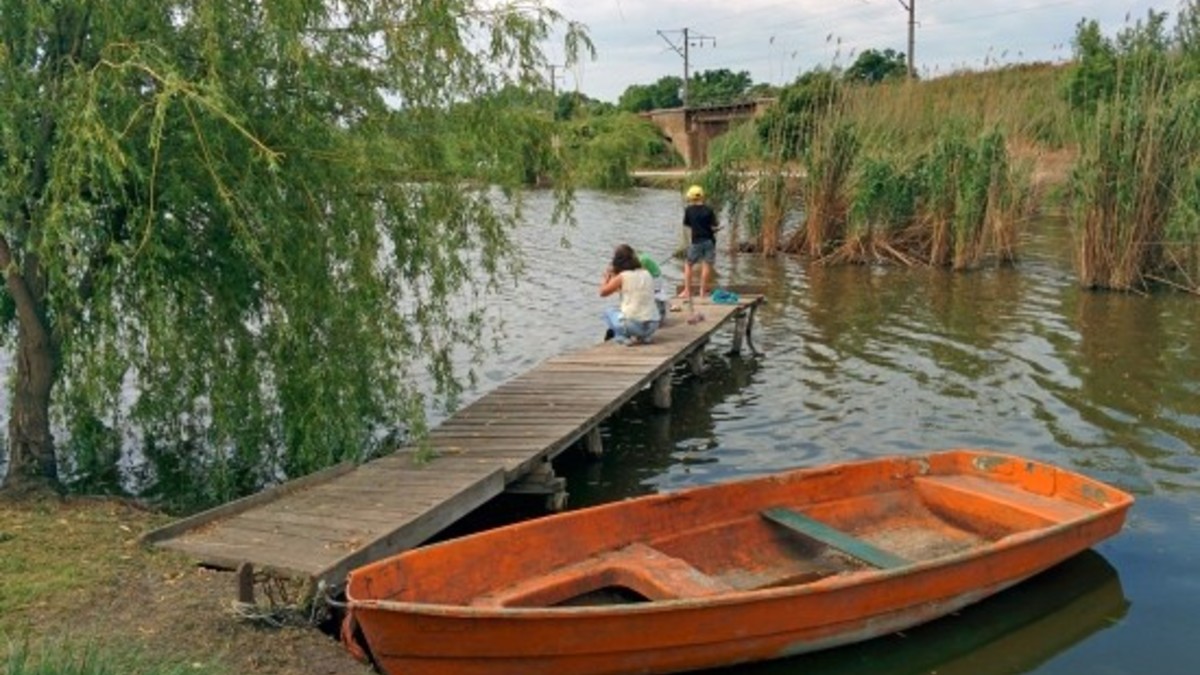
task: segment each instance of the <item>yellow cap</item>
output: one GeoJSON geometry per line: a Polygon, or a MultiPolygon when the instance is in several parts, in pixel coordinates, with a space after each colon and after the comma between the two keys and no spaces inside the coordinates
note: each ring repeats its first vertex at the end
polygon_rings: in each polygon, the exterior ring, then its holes
{"type": "Polygon", "coordinates": [[[693,185],[688,188],[686,195],[688,200],[698,200],[704,198],[704,189],[698,185],[693,185]]]}

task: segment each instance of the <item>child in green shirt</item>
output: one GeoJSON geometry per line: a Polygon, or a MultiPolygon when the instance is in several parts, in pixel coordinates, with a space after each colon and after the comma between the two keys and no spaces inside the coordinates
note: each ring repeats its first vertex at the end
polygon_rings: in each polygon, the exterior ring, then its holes
{"type": "Polygon", "coordinates": [[[642,267],[650,273],[653,281],[655,303],[660,315],[660,324],[666,320],[667,314],[667,296],[664,286],[664,279],[662,275],[661,270],[656,261],[649,255],[645,253],[640,253],[638,257],[642,267]]]}

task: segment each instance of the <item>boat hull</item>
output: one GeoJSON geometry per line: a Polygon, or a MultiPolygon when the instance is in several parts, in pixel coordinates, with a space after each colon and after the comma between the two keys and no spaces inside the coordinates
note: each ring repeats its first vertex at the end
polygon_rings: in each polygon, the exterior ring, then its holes
{"type": "MultiPolygon", "coordinates": [[[[380,669],[389,674],[414,673],[666,673],[785,657],[873,638],[933,620],[1016,584],[1120,531],[1131,498],[1117,490],[1048,466],[992,453],[963,452],[840,465],[630,501],[547,518],[440,545],[431,553],[409,552],[353,572],[348,589],[350,608],[346,633],[361,635],[380,669]],[[834,540],[845,552],[869,559],[881,541],[903,555],[814,575],[812,579],[753,585],[743,580],[759,573],[771,547],[765,539],[736,540],[751,529],[762,537],[791,537],[753,518],[765,507],[780,504],[801,508],[855,532],[853,541],[834,540]],[[581,584],[637,588],[646,601],[604,606],[564,606],[558,601],[586,590],[581,584]],[[431,571],[415,561],[430,554],[448,575],[460,574],[464,596],[452,603],[454,578],[442,580],[423,591],[417,575],[431,571]],[[549,550],[518,555],[493,547],[530,545],[542,549],[556,533],[567,552],[561,561],[549,550]],[[934,519],[909,528],[909,511],[927,512],[937,506],[937,524],[955,535],[932,536],[934,519]],[[641,523],[650,535],[648,553],[629,539],[641,523]],[[957,477],[964,466],[977,472],[962,482],[942,481],[941,475],[957,477]],[[531,555],[543,560],[541,573],[527,579],[531,555]],[[967,520],[973,529],[969,544],[959,541],[967,520]],[[1001,489],[981,480],[990,473],[998,473],[1001,489]],[[896,485],[919,495],[920,510],[896,485]],[[704,525],[718,513],[729,514],[722,524],[704,525]],[[595,563],[569,561],[589,551],[595,563]],[[501,577],[490,591],[479,578],[501,577]],[[707,537],[712,548],[703,554],[696,543],[707,537]],[[875,510],[867,516],[852,518],[845,513],[875,510]],[[955,488],[946,494],[938,480],[955,488]],[[976,498],[991,490],[989,501],[976,498]]],[[[828,550],[809,543],[788,552],[828,560],[828,550]]]]}

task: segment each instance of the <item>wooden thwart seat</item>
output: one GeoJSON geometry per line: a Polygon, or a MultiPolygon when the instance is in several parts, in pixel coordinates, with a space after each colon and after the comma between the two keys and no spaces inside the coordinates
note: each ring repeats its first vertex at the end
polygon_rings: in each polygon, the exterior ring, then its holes
{"type": "Polygon", "coordinates": [[[704,573],[686,561],[639,542],[519,583],[497,592],[478,598],[471,603],[475,606],[510,607],[551,606],[571,598],[609,586],[625,587],[651,600],[664,600],[701,597],[734,590],[731,586],[704,573]]]}
{"type": "Polygon", "coordinates": [[[1093,508],[1064,499],[1040,495],[1024,489],[1019,485],[1012,485],[976,476],[921,476],[914,481],[923,497],[928,500],[947,503],[957,512],[986,512],[994,518],[1012,522],[1020,529],[1040,527],[1053,523],[1070,522],[1085,517],[1094,512],[1093,508]]]}
{"type": "Polygon", "coordinates": [[[890,569],[909,565],[911,562],[901,557],[876,547],[862,540],[840,531],[794,510],[780,507],[763,510],[760,514],[767,519],[797,533],[815,540],[877,568],[890,569]]]}

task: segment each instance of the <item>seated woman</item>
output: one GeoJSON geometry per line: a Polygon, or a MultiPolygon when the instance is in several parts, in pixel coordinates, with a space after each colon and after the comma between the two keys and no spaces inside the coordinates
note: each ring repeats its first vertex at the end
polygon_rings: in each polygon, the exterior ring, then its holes
{"type": "Polygon", "coordinates": [[[616,341],[623,344],[649,343],[660,322],[660,317],[655,301],[653,280],[649,272],[643,268],[634,250],[628,244],[621,244],[615,249],[612,261],[606,272],[599,291],[602,298],[616,293],[620,293],[620,307],[606,310],[605,319],[616,341]]]}

